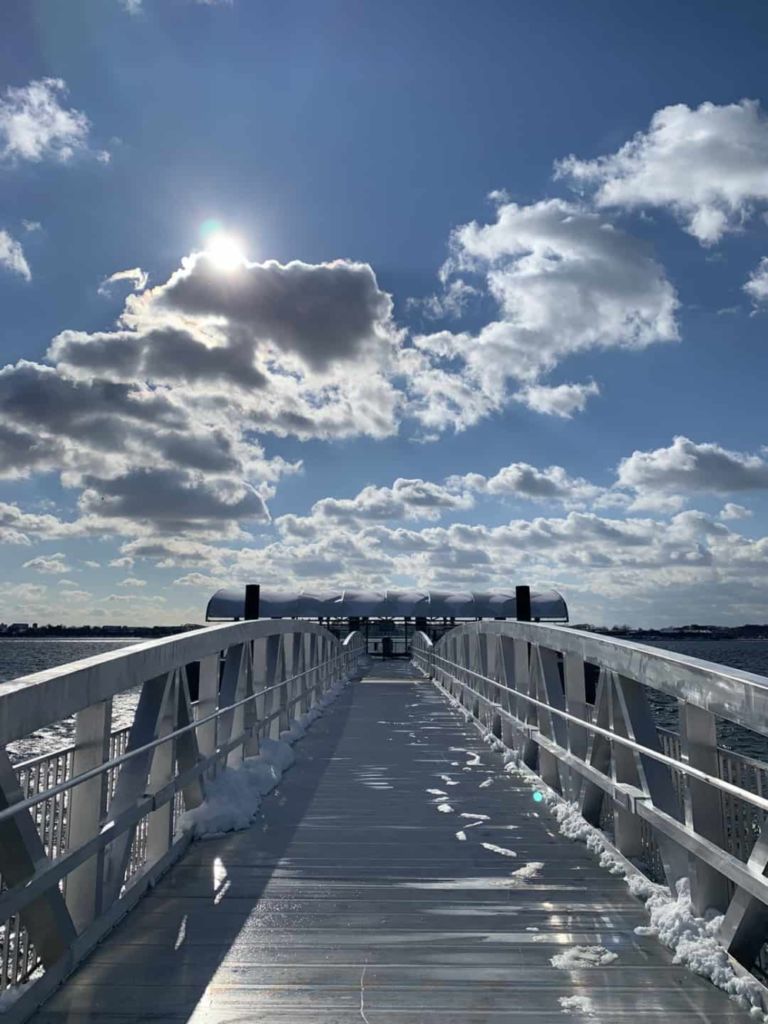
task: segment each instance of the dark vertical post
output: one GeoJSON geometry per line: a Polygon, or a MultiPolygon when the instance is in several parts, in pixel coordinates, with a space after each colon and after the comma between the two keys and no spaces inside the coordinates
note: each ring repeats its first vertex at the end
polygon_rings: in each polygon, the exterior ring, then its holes
{"type": "Polygon", "coordinates": [[[248,584],[245,588],[244,619],[249,620],[260,618],[260,585],[256,584],[248,584]]]}
{"type": "Polygon", "coordinates": [[[525,585],[520,586],[516,586],[516,617],[517,621],[526,622],[531,622],[531,602],[530,587],[525,585]]]}

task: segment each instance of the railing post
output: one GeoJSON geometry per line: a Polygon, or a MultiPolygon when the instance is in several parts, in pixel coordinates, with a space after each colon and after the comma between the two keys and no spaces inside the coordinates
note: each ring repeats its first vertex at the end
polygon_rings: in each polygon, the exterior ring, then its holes
{"type": "Polygon", "coordinates": [[[256,681],[255,644],[252,640],[245,645],[244,688],[246,696],[252,698],[243,708],[242,726],[244,738],[242,753],[244,758],[255,756],[258,752],[259,738],[258,734],[259,724],[259,716],[258,701],[256,697],[256,681]]]}
{"type": "Polygon", "coordinates": [[[299,691],[301,695],[301,699],[300,706],[303,713],[309,712],[311,705],[311,695],[309,691],[310,681],[310,676],[308,669],[310,663],[309,656],[309,636],[305,633],[296,634],[298,641],[298,670],[300,674],[299,685],[299,691]]]}
{"type": "MultiPolygon", "coordinates": [[[[146,862],[150,865],[160,860],[170,848],[172,840],[172,821],[173,801],[169,800],[148,815],[147,830],[146,862]]],[[[174,741],[169,741],[155,748],[152,759],[149,780],[148,792],[155,793],[172,780],[175,756],[174,741]]],[[[169,735],[175,729],[178,706],[178,669],[170,685],[170,694],[157,730],[158,739],[169,735]]]]}
{"type": "Polygon", "coordinates": [[[286,635],[277,636],[277,652],[272,685],[282,684],[277,692],[279,710],[278,725],[278,734],[289,729],[291,723],[288,706],[288,687],[285,681],[288,677],[286,657],[286,635]]]}
{"type": "Polygon", "coordinates": [[[308,661],[307,666],[309,670],[307,675],[308,687],[310,692],[309,697],[312,706],[317,702],[317,695],[315,688],[318,684],[319,680],[318,657],[319,639],[317,634],[313,632],[309,636],[309,642],[308,661]]]}
{"type": "MultiPolygon", "coordinates": [[[[513,690],[517,689],[516,668],[516,652],[515,641],[512,637],[500,635],[500,675],[501,681],[508,689],[513,690]]],[[[521,748],[520,735],[519,731],[507,717],[502,718],[502,741],[506,746],[514,749],[518,753],[521,748]]],[[[502,694],[501,704],[514,719],[519,720],[518,701],[516,697],[505,690],[502,694]]]]}
{"type": "MultiPolygon", "coordinates": [[[[639,858],[643,852],[641,822],[638,816],[623,808],[614,804],[613,810],[615,843],[619,851],[628,858],[639,858]]],[[[612,777],[615,783],[629,785],[637,789],[641,788],[634,752],[623,745],[611,742],[612,777]]],[[[611,732],[625,738],[629,736],[625,723],[615,679],[612,672],[609,676],[609,690],[610,726],[611,732]]]]}
{"type": "MultiPolygon", "coordinates": [[[[615,731],[622,730],[621,734],[647,748],[661,753],[661,749],[656,724],[642,685],[637,680],[614,673],[614,692],[616,713],[621,724],[615,731]]],[[[682,821],[683,814],[674,789],[673,777],[669,768],[651,756],[624,748],[631,759],[636,783],[648,797],[654,806],[671,817],[682,821]]],[[[674,893],[677,881],[686,875],[688,863],[687,856],[680,846],[664,835],[656,831],[655,836],[668,884],[674,893]]]]}
{"type": "MultiPolygon", "coordinates": [[[[178,773],[182,774],[194,769],[200,759],[200,749],[196,730],[191,730],[176,738],[174,751],[178,773]]],[[[176,722],[179,729],[185,728],[193,723],[194,717],[191,705],[189,684],[186,669],[182,668],[179,672],[177,690],[177,699],[176,722]]],[[[184,810],[190,810],[203,802],[205,785],[203,776],[198,775],[185,785],[183,791],[184,810]]]]}
{"type": "MultiPolygon", "coordinates": [[[[561,711],[565,709],[565,697],[560,675],[557,652],[551,649],[538,646],[535,651],[538,660],[540,681],[546,697],[546,702],[550,707],[561,711]]],[[[540,713],[540,729],[565,752],[567,748],[567,735],[566,722],[561,718],[548,712],[540,713]]],[[[540,747],[539,756],[542,777],[549,786],[559,792],[562,790],[561,768],[558,758],[540,747]]]]}
{"type": "MultiPolygon", "coordinates": [[[[239,698],[242,690],[243,666],[245,651],[245,644],[237,643],[228,648],[225,656],[224,667],[219,695],[219,709],[229,709],[239,698]]],[[[217,744],[222,747],[229,741],[233,734],[235,726],[235,711],[231,710],[218,717],[217,744]]],[[[242,749],[235,748],[226,757],[226,765],[234,768],[242,759],[242,749]]]]}
{"type": "MultiPolygon", "coordinates": [[[[741,888],[737,888],[731,901],[720,929],[720,939],[730,954],[741,963],[748,967],[752,965],[764,943],[768,928],[768,906],[763,902],[758,900],[741,888]]],[[[768,874],[768,819],[765,819],[760,833],[747,863],[747,867],[754,876],[765,878],[768,874]]]]}
{"type": "MultiPolygon", "coordinates": [[[[112,711],[112,700],[107,700],[90,706],[77,713],[76,719],[72,774],[76,776],[99,766],[109,760],[112,711]]],[[[68,813],[68,849],[75,849],[97,835],[106,812],[108,775],[103,773],[75,787],[71,792],[68,813]]],[[[103,849],[68,875],[66,888],[66,902],[77,932],[82,932],[96,917],[103,875],[104,850],[103,849]]]]}
{"type": "MultiPolygon", "coordinates": [[[[527,640],[519,640],[515,639],[515,673],[517,689],[521,692],[536,697],[536,688],[531,656],[532,646],[527,640]]],[[[523,762],[532,770],[536,770],[538,759],[538,745],[528,736],[524,735],[521,753],[523,762]]],[[[523,701],[524,706],[520,716],[524,724],[537,728],[538,724],[537,708],[527,702],[523,701]]]]}
{"type": "MultiPolygon", "coordinates": [[[[706,710],[681,700],[679,704],[681,757],[691,766],[716,777],[720,776],[715,716],[706,710]]],[[[688,828],[725,849],[724,815],[721,793],[697,779],[686,776],[684,780],[685,815],[688,828]]],[[[728,907],[729,893],[726,879],[713,868],[698,858],[689,856],[689,867],[692,904],[696,912],[701,915],[711,908],[722,912],[728,907]]]]}
{"type": "MultiPolygon", "coordinates": [[[[142,747],[155,740],[168,696],[170,680],[169,674],[163,674],[144,682],[130,731],[126,752],[142,747]]],[[[145,792],[152,758],[152,751],[146,751],[123,764],[120,769],[113,798],[108,809],[108,817],[113,818],[135,805],[145,792]]],[[[105,852],[103,885],[100,912],[119,897],[130,856],[131,847],[137,828],[133,826],[120,834],[110,843],[105,852]]]]}
{"type": "MultiPolygon", "coordinates": [[[[219,691],[219,663],[220,655],[216,653],[201,659],[199,666],[199,681],[198,700],[196,708],[196,719],[200,720],[214,713],[218,709],[219,691]]],[[[217,735],[217,723],[215,719],[198,727],[196,732],[200,754],[204,757],[212,756],[216,749],[217,735]]]]}
{"type": "MultiPolygon", "coordinates": [[[[568,713],[585,720],[587,707],[586,702],[585,672],[584,661],[578,654],[566,653],[563,662],[565,697],[565,706],[568,713]]],[[[586,760],[588,740],[588,733],[586,729],[568,721],[567,726],[569,752],[582,760],[586,760]]],[[[567,781],[567,797],[573,801],[577,801],[581,790],[581,777],[577,771],[568,771],[566,775],[567,781]]]]}

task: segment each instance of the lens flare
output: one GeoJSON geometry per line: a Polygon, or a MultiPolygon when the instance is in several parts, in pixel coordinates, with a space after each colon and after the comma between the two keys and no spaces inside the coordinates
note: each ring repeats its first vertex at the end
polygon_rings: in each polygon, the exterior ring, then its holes
{"type": "Polygon", "coordinates": [[[534,802],[538,803],[542,802],[544,798],[542,793],[536,790],[533,794],[533,798],[534,802]]]}

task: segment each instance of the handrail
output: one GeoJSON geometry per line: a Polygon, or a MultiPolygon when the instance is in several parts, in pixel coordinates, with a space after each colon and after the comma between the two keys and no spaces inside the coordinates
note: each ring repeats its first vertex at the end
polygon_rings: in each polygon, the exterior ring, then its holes
{"type": "Polygon", "coordinates": [[[479,626],[484,635],[506,636],[577,657],[623,675],[643,680],[644,685],[690,702],[738,724],[768,736],[768,678],[754,673],[692,657],[660,648],[557,625],[533,623],[485,621],[458,625],[444,636],[476,635],[479,626]]]}
{"type": "MultiPolygon", "coordinates": [[[[768,813],[768,799],[743,789],[717,777],[702,771],[685,762],[666,755],[661,751],[641,744],[608,729],[603,728],[588,720],[574,715],[505,685],[496,680],[435,654],[431,656],[436,660],[441,661],[518,698],[566,721],[584,728],[592,733],[609,739],[614,743],[653,759],[682,773],[738,798],[768,813]]],[[[497,709],[503,710],[501,705],[493,704],[497,709]]],[[[0,812],[0,822],[4,816],[0,812]]]]}
{"type": "Polygon", "coordinates": [[[763,974],[768,973],[768,948],[763,923],[768,913],[768,764],[718,747],[716,724],[720,717],[768,737],[768,678],[661,649],[557,626],[511,622],[480,622],[458,625],[433,644],[423,632],[413,635],[412,652],[417,666],[488,731],[492,731],[550,789],[572,802],[592,827],[609,829],[603,842],[647,869],[655,879],[665,878],[673,890],[680,879],[689,875],[692,905],[699,914],[713,908],[724,915],[720,938],[729,953],[748,969],[758,960],[763,974]],[[648,696],[648,688],[676,698],[680,717],[679,756],[665,752],[648,696]],[[600,673],[594,696],[587,701],[587,666],[596,666],[600,673]]]}
{"type": "Polygon", "coordinates": [[[278,738],[294,719],[301,719],[330,687],[351,674],[364,651],[363,635],[357,630],[341,641],[321,624],[296,620],[252,620],[206,628],[105,653],[13,681],[0,688],[0,881],[5,886],[0,898],[0,990],[35,976],[9,1011],[11,1022],[23,1020],[186,848],[192,835],[178,827],[182,813],[200,806],[216,773],[260,752],[264,737],[278,738]],[[13,766],[4,745],[75,714],[74,743],[13,766]],[[129,727],[112,732],[112,696],[141,687],[129,727]],[[192,706],[188,670],[195,662],[198,693],[192,706]]]}
{"type": "Polygon", "coordinates": [[[316,623],[294,620],[272,620],[266,619],[214,625],[117,649],[32,674],[4,683],[0,692],[0,747],[72,715],[86,707],[131,689],[140,681],[162,675],[180,666],[197,661],[238,644],[277,635],[287,635],[298,630],[320,636],[332,636],[325,628],[316,623]],[[30,690],[36,691],[33,699],[30,690]]]}
{"type": "MultiPolygon", "coordinates": [[[[134,758],[147,753],[190,732],[197,730],[206,724],[232,712],[241,707],[304,677],[316,670],[310,669],[285,679],[275,685],[261,689],[238,701],[219,709],[215,712],[150,742],[126,752],[90,770],[74,776],[44,791],[39,792],[0,811],[0,823],[49,799],[54,797],[121,765],[134,758]]],[[[346,656],[342,653],[331,659],[331,664],[335,664],[346,656]]]]}

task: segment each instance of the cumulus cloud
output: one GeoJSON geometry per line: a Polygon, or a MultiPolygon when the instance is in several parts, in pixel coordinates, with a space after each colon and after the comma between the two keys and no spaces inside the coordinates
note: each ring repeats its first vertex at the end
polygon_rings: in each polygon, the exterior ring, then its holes
{"type": "Polygon", "coordinates": [[[203,587],[209,589],[213,589],[219,586],[221,581],[212,576],[197,572],[193,572],[177,578],[173,582],[173,586],[198,587],[203,587]]]}
{"type": "Polygon", "coordinates": [[[446,282],[442,292],[430,295],[422,299],[408,299],[409,308],[419,311],[428,319],[438,319],[461,316],[470,301],[481,293],[477,287],[471,285],[461,278],[457,278],[446,282]]]}
{"type": "MultiPolygon", "coordinates": [[[[7,161],[25,161],[38,162],[48,159],[59,162],[69,162],[77,153],[89,152],[88,142],[90,123],[83,111],[63,106],[67,91],[64,81],[56,78],[46,78],[29,82],[26,86],[7,88],[0,99],[0,159],[7,161]]],[[[110,155],[98,150],[96,158],[106,162],[110,155]]]]}
{"type": "Polygon", "coordinates": [[[265,498],[282,475],[300,470],[300,464],[267,457],[257,440],[243,438],[244,427],[230,421],[229,410],[214,404],[214,409],[191,408],[182,390],[157,387],[156,382],[125,383],[94,374],[76,378],[61,368],[23,361],[0,370],[0,475],[14,477],[36,472],[58,471],[64,486],[80,490],[81,525],[93,531],[135,532],[136,528],[214,530],[225,536],[236,536],[239,521],[267,520],[265,498]]]}
{"type": "Polygon", "coordinates": [[[0,268],[4,268],[23,277],[27,281],[31,280],[31,271],[20,243],[16,240],[5,230],[0,230],[0,268]]]}
{"type": "Polygon", "coordinates": [[[38,556],[23,563],[23,567],[47,574],[63,574],[71,571],[71,567],[67,562],[65,553],[59,552],[49,556],[38,556]]]}
{"type": "Polygon", "coordinates": [[[676,292],[645,244],[617,229],[601,215],[581,205],[554,199],[523,206],[501,201],[491,224],[466,223],[452,234],[451,255],[443,271],[446,282],[454,275],[479,275],[498,307],[498,317],[475,334],[444,331],[414,338],[415,349],[406,362],[412,396],[411,412],[426,425],[435,428],[465,426],[508,402],[507,380],[516,379],[527,385],[517,397],[539,411],[564,416],[581,409],[597,385],[564,385],[547,389],[540,379],[568,356],[597,348],[637,349],[678,339],[676,292]],[[455,409],[466,405],[471,411],[469,418],[457,422],[455,409]]]}
{"type": "Polygon", "coordinates": [[[84,489],[79,500],[80,508],[86,516],[90,514],[99,519],[118,519],[133,523],[170,532],[181,530],[219,531],[222,539],[229,535],[231,524],[269,519],[264,500],[254,487],[242,481],[196,473],[176,468],[158,469],[142,468],[108,479],[85,476],[82,481],[84,489]]]}
{"type": "Polygon", "coordinates": [[[122,282],[128,282],[134,291],[140,291],[146,288],[148,281],[148,274],[140,268],[136,267],[113,273],[102,281],[98,288],[98,293],[102,295],[107,296],[111,294],[111,285],[122,282]]]}
{"type": "Polygon", "coordinates": [[[615,153],[584,161],[572,156],[556,164],[556,176],[568,178],[578,186],[594,186],[594,200],[600,207],[668,207],[681,220],[686,230],[706,246],[718,242],[726,232],[736,231],[751,214],[755,205],[768,200],[768,120],[757,101],[745,99],[738,103],[722,105],[706,102],[694,109],[682,103],[666,107],[655,112],[647,131],[638,133],[615,153]]]}
{"type": "Polygon", "coordinates": [[[143,381],[185,386],[182,403],[209,411],[218,403],[253,430],[303,437],[389,436],[397,430],[401,397],[391,382],[402,334],[393,326],[391,297],[379,289],[369,265],[340,260],[325,264],[243,263],[224,272],[206,252],[187,257],[166,284],[129,296],[118,330],[92,333],[65,330],[54,339],[47,356],[72,377],[90,379],[94,374],[115,382],[143,381]]]}
{"type": "Polygon", "coordinates": [[[146,314],[147,309],[167,309],[186,315],[215,319],[223,318],[230,327],[239,328],[252,340],[269,343],[280,352],[296,356],[308,367],[317,371],[327,370],[333,364],[354,362],[371,355],[378,358],[378,351],[390,342],[391,298],[379,289],[375,276],[369,265],[345,260],[310,265],[297,260],[284,265],[272,260],[261,263],[245,263],[225,274],[206,253],[198,253],[187,259],[180,270],[174,273],[166,284],[151,290],[131,305],[132,312],[146,314]]]}
{"type": "Polygon", "coordinates": [[[120,581],[119,586],[133,589],[146,587],[147,581],[143,579],[129,576],[120,581]]]}
{"type": "Polygon", "coordinates": [[[83,532],[82,524],[75,522],[65,522],[50,514],[42,514],[25,512],[16,504],[0,502],[0,542],[30,545],[33,539],[55,539],[76,536],[83,532]]]}
{"type": "Polygon", "coordinates": [[[554,501],[572,505],[592,502],[603,493],[603,488],[598,487],[579,477],[571,477],[563,467],[555,466],[539,469],[527,463],[518,462],[502,468],[495,475],[488,477],[475,473],[450,477],[446,482],[451,486],[464,488],[498,496],[509,496],[537,501],[554,501]]]}
{"type": "Polygon", "coordinates": [[[282,533],[296,538],[312,539],[328,528],[328,523],[351,523],[382,522],[404,519],[438,519],[442,514],[470,508],[475,504],[472,495],[458,485],[448,486],[420,479],[397,478],[391,487],[368,485],[352,498],[325,498],[315,502],[308,517],[301,517],[290,514],[279,518],[276,523],[282,533]]]}
{"type": "Polygon", "coordinates": [[[764,257],[753,271],[742,289],[749,295],[756,307],[768,303],[768,258],[764,257]]]}
{"type": "Polygon", "coordinates": [[[724,506],[720,512],[718,518],[723,521],[729,521],[745,519],[752,516],[751,510],[739,504],[728,502],[724,506]]]}
{"type": "Polygon", "coordinates": [[[618,486],[632,489],[640,495],[682,495],[690,493],[728,493],[768,488],[768,462],[763,456],[732,451],[714,443],[697,443],[683,436],[677,436],[669,447],[648,451],[637,451],[620,462],[618,469],[618,486]]]}
{"type": "Polygon", "coordinates": [[[562,418],[571,418],[577,412],[583,412],[590,397],[598,395],[600,390],[596,382],[592,381],[587,384],[562,384],[554,386],[542,385],[530,385],[519,392],[513,397],[533,411],[562,418]]]}

